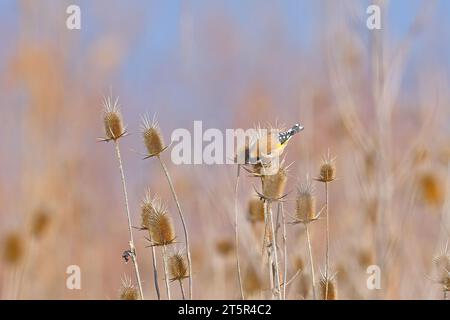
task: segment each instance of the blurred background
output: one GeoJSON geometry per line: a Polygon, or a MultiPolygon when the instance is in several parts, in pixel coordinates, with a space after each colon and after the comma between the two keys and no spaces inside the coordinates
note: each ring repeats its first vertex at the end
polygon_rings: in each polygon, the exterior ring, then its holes
{"type": "MultiPolygon", "coordinates": [[[[441,299],[443,287],[433,281],[433,258],[444,248],[449,236],[450,82],[450,2],[405,0],[379,1],[236,0],[64,1],[0,0],[0,238],[3,258],[0,262],[0,292],[2,299],[118,299],[123,274],[133,277],[133,266],[120,258],[129,243],[118,168],[112,143],[98,143],[96,138],[104,136],[101,99],[111,91],[120,98],[124,120],[130,134],[121,143],[134,226],[140,225],[140,203],[148,187],[168,202],[179,239],[178,248],[184,248],[181,225],[167,184],[156,160],[143,161],[138,153],[145,150],[139,130],[141,114],[156,115],[166,142],[175,128],[193,129],[193,120],[201,120],[205,128],[249,128],[260,122],[290,126],[297,121],[306,127],[286,148],[286,161],[292,162],[287,189],[291,190],[308,175],[317,177],[321,158],[329,150],[337,159],[337,179],[330,186],[331,259],[341,299],[441,299]],[[382,272],[382,289],[373,291],[366,289],[366,266],[378,264],[382,272]],[[371,31],[366,28],[367,6],[374,3],[381,6],[382,29],[371,31]],[[67,7],[73,3],[81,7],[81,30],[66,29],[67,7]],[[66,267],[77,264],[81,270],[81,290],[70,290],[66,286],[66,267]]],[[[169,167],[192,237],[194,297],[201,299],[237,299],[239,295],[234,256],[233,197],[236,167],[228,165],[172,165],[169,151],[162,155],[169,167]]],[[[240,189],[240,253],[246,291],[251,298],[268,298],[266,279],[251,267],[260,258],[260,230],[247,217],[247,203],[254,195],[255,179],[245,177],[240,189]]],[[[288,286],[288,299],[311,299],[304,228],[288,225],[288,279],[301,268],[302,272],[288,286]]],[[[146,299],[154,299],[150,249],[146,247],[145,232],[134,232],[146,299]]],[[[313,251],[318,269],[324,270],[325,223],[319,220],[312,228],[313,251]]],[[[315,185],[319,204],[324,202],[323,185],[315,185]]],[[[295,191],[287,199],[285,207],[292,214],[295,191]]],[[[174,284],[174,297],[180,297],[174,284]]]]}

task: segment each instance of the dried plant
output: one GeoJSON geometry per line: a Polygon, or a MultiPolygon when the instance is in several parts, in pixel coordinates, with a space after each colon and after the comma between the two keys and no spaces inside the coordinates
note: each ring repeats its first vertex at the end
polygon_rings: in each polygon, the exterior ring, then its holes
{"type": "Polygon", "coordinates": [[[144,299],[141,280],[140,277],[136,251],[134,243],[128,198],[125,175],[122,160],[119,144],[119,139],[127,134],[123,124],[122,117],[117,97],[113,104],[111,95],[104,98],[103,105],[103,116],[106,138],[100,139],[103,141],[114,141],[117,158],[118,160],[121,179],[125,202],[125,206],[128,223],[129,235],[130,238],[129,243],[130,250],[129,251],[135,270],[136,278],[141,298],[144,299]]]}
{"type": "Polygon", "coordinates": [[[185,294],[183,285],[182,280],[189,277],[188,274],[188,268],[184,258],[184,254],[180,253],[182,252],[178,252],[171,255],[168,260],[170,279],[172,281],[178,281],[179,283],[182,296],[183,300],[185,299],[185,294]]]}
{"type": "MultiPolygon", "coordinates": [[[[325,189],[325,197],[326,201],[325,204],[326,226],[326,259],[325,274],[325,278],[328,279],[329,273],[329,258],[330,254],[329,223],[329,188],[328,184],[336,179],[336,167],[335,163],[336,157],[331,157],[329,149],[327,155],[323,159],[321,164],[319,177],[315,180],[317,180],[324,183],[325,189]]],[[[325,297],[329,296],[328,295],[328,287],[329,281],[325,281],[326,286],[325,290],[326,292],[325,297]]]]}
{"type": "MultiPolygon", "coordinates": [[[[150,231],[151,225],[151,218],[157,211],[161,211],[163,205],[161,201],[158,197],[151,197],[150,191],[147,191],[146,195],[142,202],[141,207],[141,230],[148,230],[150,242],[152,242],[152,239],[150,231]]],[[[158,275],[156,257],[155,246],[151,246],[152,254],[151,252],[152,258],[152,262],[154,283],[155,289],[157,296],[158,300],[160,300],[160,293],[158,281],[158,275]]]]}
{"type": "Polygon", "coordinates": [[[161,153],[169,147],[164,144],[163,136],[160,129],[155,119],[155,117],[151,123],[148,121],[148,117],[143,117],[142,132],[145,145],[149,154],[144,158],[157,157],[168,182],[173,198],[176,204],[180,219],[182,223],[186,247],[186,251],[188,263],[189,275],[189,298],[192,299],[193,288],[192,285],[192,266],[189,235],[183,212],[169,172],[161,157],[161,153]]]}
{"type": "Polygon", "coordinates": [[[122,279],[122,281],[120,291],[120,300],[138,300],[139,296],[138,289],[132,284],[131,279],[125,276],[122,279]]]}

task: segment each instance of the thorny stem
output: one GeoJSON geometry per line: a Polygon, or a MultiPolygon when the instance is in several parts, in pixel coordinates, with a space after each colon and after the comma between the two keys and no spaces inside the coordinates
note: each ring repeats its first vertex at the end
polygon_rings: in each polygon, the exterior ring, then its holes
{"type": "Polygon", "coordinates": [[[238,192],[239,188],[240,170],[240,166],[238,163],[236,180],[235,187],[235,219],[234,223],[235,239],[235,244],[236,266],[237,270],[239,287],[240,291],[241,299],[245,300],[242,281],[241,270],[240,266],[239,249],[238,225],[238,192]]]}
{"type": "Polygon", "coordinates": [[[185,300],[185,294],[184,289],[181,278],[179,281],[179,283],[181,292],[183,300],[185,300]]]}
{"type": "Polygon", "coordinates": [[[157,157],[165,174],[166,177],[171,190],[172,195],[176,204],[180,218],[182,223],[184,234],[186,245],[186,249],[188,262],[189,276],[189,298],[192,299],[192,294],[193,290],[192,285],[192,267],[190,247],[189,240],[189,236],[186,224],[178,198],[173,185],[172,180],[170,176],[167,168],[159,155],[157,157]]]}
{"type": "Polygon", "coordinates": [[[137,260],[136,251],[134,244],[133,237],[129,206],[127,190],[125,177],[122,160],[119,145],[119,143],[116,139],[115,143],[115,147],[120,169],[122,185],[124,194],[126,211],[127,215],[129,232],[130,238],[129,244],[130,248],[132,261],[135,269],[136,278],[138,285],[140,293],[141,299],[144,300],[143,291],[139,271],[137,260]]]}
{"type": "Polygon", "coordinates": [[[324,299],[328,301],[328,288],[329,280],[328,282],[329,268],[329,251],[330,247],[329,226],[329,199],[328,186],[328,182],[325,182],[326,206],[326,258],[325,277],[326,281],[325,290],[325,295],[324,299]]]}
{"type": "Polygon", "coordinates": [[[307,239],[307,243],[310,260],[311,272],[311,277],[313,293],[313,299],[316,300],[316,295],[315,280],[314,267],[313,260],[311,243],[308,225],[308,223],[305,223],[306,233],[307,239]]]}
{"type": "Polygon", "coordinates": [[[163,265],[165,277],[165,281],[166,289],[168,300],[171,300],[171,295],[169,283],[169,277],[167,267],[167,260],[166,245],[163,245],[162,247],[163,261],[163,265]]]}
{"type": "Polygon", "coordinates": [[[154,284],[158,300],[160,300],[160,293],[158,281],[158,275],[156,259],[155,246],[152,246],[152,262],[154,273],[153,271],[154,280],[154,284]]]}
{"type": "Polygon", "coordinates": [[[271,249],[273,253],[273,257],[274,261],[272,261],[272,267],[274,270],[275,284],[278,296],[278,299],[282,300],[281,299],[280,279],[279,274],[279,267],[278,260],[277,247],[273,217],[271,206],[271,202],[267,200],[267,207],[268,207],[267,211],[270,224],[271,227],[272,239],[271,249]]]}

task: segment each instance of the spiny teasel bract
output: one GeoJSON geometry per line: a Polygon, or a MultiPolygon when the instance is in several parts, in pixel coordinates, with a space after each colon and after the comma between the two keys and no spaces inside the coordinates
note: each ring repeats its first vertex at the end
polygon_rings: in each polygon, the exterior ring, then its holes
{"type": "Polygon", "coordinates": [[[139,295],[137,287],[132,284],[131,279],[125,276],[122,279],[121,283],[120,294],[120,300],[137,300],[139,299],[139,295]]]}
{"type": "Polygon", "coordinates": [[[172,221],[167,211],[167,207],[165,205],[161,205],[161,207],[150,216],[148,229],[150,235],[151,245],[156,246],[162,246],[170,244],[174,242],[176,237],[172,221]]]}
{"type": "Polygon", "coordinates": [[[3,258],[6,263],[11,265],[15,265],[19,264],[22,260],[24,256],[25,252],[25,245],[24,240],[18,232],[10,232],[3,240],[3,258]]]}
{"type": "Polygon", "coordinates": [[[159,126],[155,118],[155,116],[151,122],[147,116],[142,116],[142,123],[141,127],[144,143],[146,147],[148,154],[145,158],[148,158],[159,155],[162,152],[168,147],[165,145],[163,137],[159,126]]]}
{"type": "Polygon", "coordinates": [[[181,252],[177,252],[173,254],[168,258],[168,265],[170,277],[170,281],[181,280],[189,277],[188,272],[188,267],[185,259],[185,255],[181,252]]]}
{"type": "Polygon", "coordinates": [[[334,274],[328,277],[328,280],[323,274],[320,281],[321,294],[323,299],[326,300],[337,300],[338,298],[338,290],[337,286],[336,275],[338,273],[334,273],[334,274]],[[328,294],[326,294],[327,288],[327,282],[328,284],[328,294]]]}
{"type": "Polygon", "coordinates": [[[101,140],[108,141],[113,140],[115,141],[122,137],[126,134],[126,130],[124,127],[122,117],[120,110],[120,107],[118,103],[118,96],[113,103],[111,96],[107,96],[109,97],[104,97],[103,102],[103,119],[106,138],[101,140]]]}
{"type": "Polygon", "coordinates": [[[250,199],[248,205],[248,220],[251,222],[264,222],[264,201],[260,199],[255,197],[255,198],[250,199]]]}
{"type": "Polygon", "coordinates": [[[318,219],[320,214],[316,212],[316,199],[314,195],[314,186],[308,176],[305,182],[299,185],[297,193],[296,204],[296,212],[295,217],[298,222],[309,223],[318,219]]]}
{"type": "Polygon", "coordinates": [[[165,209],[164,205],[161,200],[156,194],[152,198],[150,191],[148,190],[145,195],[144,199],[142,200],[141,207],[141,229],[144,230],[149,230],[150,228],[151,218],[155,213],[156,212],[160,211],[164,211],[165,209]]]}
{"type": "Polygon", "coordinates": [[[336,159],[335,157],[331,157],[329,150],[327,154],[327,155],[322,158],[322,163],[320,167],[319,175],[320,176],[315,179],[318,181],[327,183],[330,182],[334,181],[336,178],[336,159]]]}

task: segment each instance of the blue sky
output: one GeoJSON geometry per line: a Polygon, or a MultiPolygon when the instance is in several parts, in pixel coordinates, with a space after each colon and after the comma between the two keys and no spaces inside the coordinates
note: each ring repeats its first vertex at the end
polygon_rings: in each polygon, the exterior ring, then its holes
{"type": "MultiPolygon", "coordinates": [[[[200,113],[211,112],[210,104],[215,104],[214,114],[218,117],[222,116],[221,110],[229,103],[228,97],[231,92],[235,93],[260,72],[262,78],[271,76],[275,79],[283,78],[289,80],[289,67],[282,62],[303,53],[314,57],[317,47],[317,34],[326,18],[326,6],[331,2],[339,4],[339,0],[274,0],[270,1],[252,0],[69,0],[58,2],[59,6],[50,6],[55,0],[34,0],[33,5],[42,7],[46,16],[57,16],[61,10],[61,22],[65,21],[65,4],[78,4],[82,11],[82,24],[80,50],[111,30],[106,30],[102,18],[108,18],[111,25],[119,32],[125,27],[134,23],[139,26],[135,36],[128,44],[126,56],[115,79],[111,79],[112,85],[135,95],[137,101],[146,100],[149,105],[165,103],[189,110],[194,108],[200,113]],[[212,21],[221,17],[233,27],[240,41],[238,48],[232,49],[233,59],[229,68],[223,69],[222,62],[212,54],[204,53],[211,49],[203,39],[198,39],[193,54],[192,66],[196,69],[193,78],[185,79],[179,53],[182,42],[180,31],[180,20],[187,9],[192,14],[194,32],[203,37],[208,34],[212,21]],[[261,61],[269,54],[267,42],[276,41],[278,37],[283,37],[283,51],[275,45],[269,48],[278,54],[274,66],[261,66],[261,61]],[[207,93],[215,85],[225,88],[223,92],[207,93]],[[273,35],[270,27],[272,19],[276,19],[278,28],[273,35]],[[221,72],[225,74],[224,78],[210,76],[221,72]]],[[[422,8],[423,0],[391,0],[388,19],[389,33],[394,42],[404,36],[410,25],[422,8]]],[[[19,0],[0,0],[0,34],[4,40],[3,49],[0,49],[0,68],[19,33],[18,14],[19,0]]],[[[449,19],[450,1],[440,0],[431,26],[431,35],[438,36],[443,46],[450,42],[449,19]]],[[[421,49],[426,48],[427,42],[417,42],[412,55],[412,63],[420,63],[421,49]]],[[[449,61],[448,50],[436,54],[448,68],[449,61]]],[[[354,0],[363,8],[372,2],[367,0],[354,0]]],[[[284,83],[280,81],[274,84],[282,91],[284,83]]],[[[40,29],[40,21],[34,20],[34,28],[40,29]]],[[[361,11],[360,18],[365,19],[365,12],[361,11]]],[[[74,61],[78,55],[73,54],[74,61]]]]}

